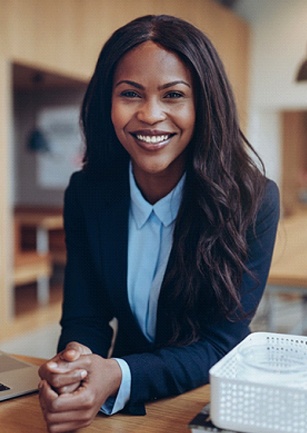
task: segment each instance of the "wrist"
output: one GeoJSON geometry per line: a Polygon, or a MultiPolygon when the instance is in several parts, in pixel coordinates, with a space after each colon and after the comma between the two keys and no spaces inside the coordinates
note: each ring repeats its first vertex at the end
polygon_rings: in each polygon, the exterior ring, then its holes
{"type": "Polygon", "coordinates": [[[110,396],[116,396],[120,387],[122,379],[122,371],[116,359],[111,358],[106,360],[108,370],[112,379],[110,385],[111,389],[110,390],[110,396]]]}

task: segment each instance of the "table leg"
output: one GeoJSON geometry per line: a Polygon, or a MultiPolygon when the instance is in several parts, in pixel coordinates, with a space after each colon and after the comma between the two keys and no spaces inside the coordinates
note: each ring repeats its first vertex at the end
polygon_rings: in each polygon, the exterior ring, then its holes
{"type": "Polygon", "coordinates": [[[41,306],[48,304],[49,300],[49,278],[47,277],[40,277],[37,282],[37,293],[39,305],[43,305],[41,306]]]}
{"type": "Polygon", "coordinates": [[[37,245],[37,251],[40,253],[48,253],[49,249],[49,245],[48,232],[47,230],[41,227],[37,227],[36,239],[37,245]]]}

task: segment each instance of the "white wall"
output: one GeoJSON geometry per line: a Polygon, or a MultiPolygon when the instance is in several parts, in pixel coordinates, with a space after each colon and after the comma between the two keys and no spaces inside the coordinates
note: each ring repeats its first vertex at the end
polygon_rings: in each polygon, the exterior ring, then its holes
{"type": "Polygon", "coordinates": [[[295,78],[299,64],[307,55],[307,0],[239,0],[236,6],[236,11],[249,21],[252,29],[251,34],[250,104],[250,117],[248,131],[248,137],[262,157],[266,165],[268,176],[280,183],[280,169],[281,165],[280,144],[281,131],[280,126],[280,112],[284,110],[300,109],[307,110],[307,81],[300,83],[295,82],[295,78]]]}

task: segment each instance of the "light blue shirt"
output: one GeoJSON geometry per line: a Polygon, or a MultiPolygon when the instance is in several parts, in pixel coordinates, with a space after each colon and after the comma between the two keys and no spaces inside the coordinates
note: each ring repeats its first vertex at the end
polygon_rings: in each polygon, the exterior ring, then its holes
{"type": "MultiPolygon", "coordinates": [[[[174,189],[167,195],[153,205],[147,202],[137,186],[130,165],[130,198],[128,252],[128,275],[127,279],[128,297],[131,309],[144,335],[150,342],[154,342],[156,325],[157,307],[161,284],[166,268],[172,244],[172,239],[174,226],[181,200],[185,176],[183,176],[174,189]]],[[[122,382],[116,398],[110,398],[102,408],[103,412],[110,415],[116,413],[124,407],[130,396],[131,382],[131,376],[129,366],[124,360],[116,358],[122,370],[122,382]]]]}

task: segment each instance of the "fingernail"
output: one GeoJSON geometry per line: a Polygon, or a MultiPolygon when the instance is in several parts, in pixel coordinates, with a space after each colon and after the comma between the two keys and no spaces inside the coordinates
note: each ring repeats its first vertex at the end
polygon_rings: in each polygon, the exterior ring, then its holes
{"type": "Polygon", "coordinates": [[[58,367],[58,364],[56,362],[52,361],[50,362],[48,362],[49,369],[50,368],[52,368],[53,369],[58,367]]]}
{"type": "Polygon", "coordinates": [[[83,380],[87,375],[87,371],[85,370],[81,370],[80,375],[83,380]]]}

